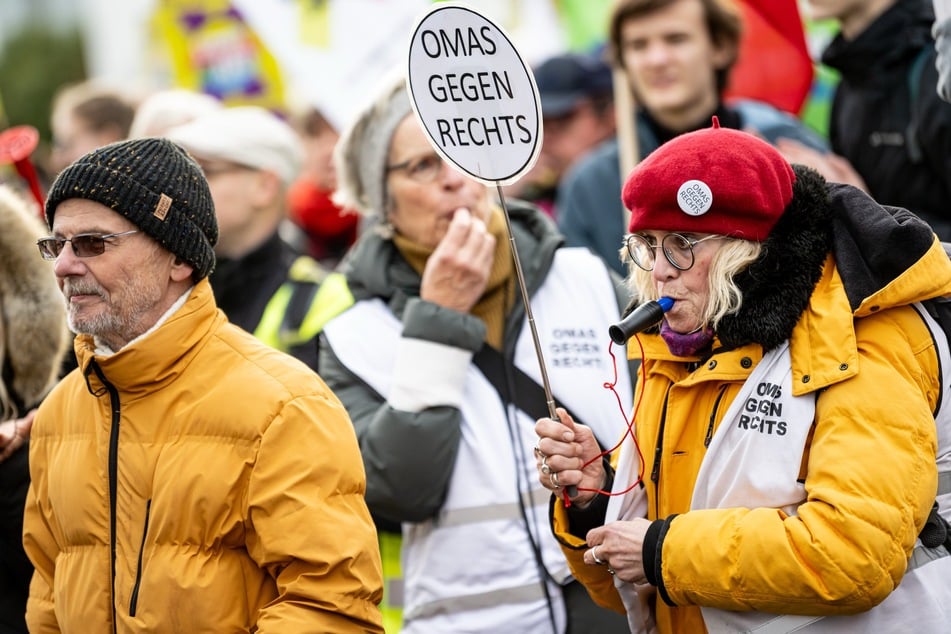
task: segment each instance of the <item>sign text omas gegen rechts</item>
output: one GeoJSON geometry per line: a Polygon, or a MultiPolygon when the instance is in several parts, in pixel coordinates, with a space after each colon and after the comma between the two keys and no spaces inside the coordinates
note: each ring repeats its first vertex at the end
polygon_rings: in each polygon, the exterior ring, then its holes
{"type": "MultiPolygon", "coordinates": [[[[495,114],[491,116],[473,116],[436,119],[438,142],[442,147],[469,146],[499,146],[531,142],[532,135],[527,118],[521,114],[495,114]]],[[[433,100],[440,103],[452,102],[513,101],[515,96],[508,70],[493,70],[435,73],[428,78],[428,90],[433,100]]],[[[491,28],[485,26],[478,29],[468,27],[447,31],[442,29],[424,30],[420,33],[420,42],[424,53],[432,59],[482,56],[491,57],[499,51],[491,28]]]]}

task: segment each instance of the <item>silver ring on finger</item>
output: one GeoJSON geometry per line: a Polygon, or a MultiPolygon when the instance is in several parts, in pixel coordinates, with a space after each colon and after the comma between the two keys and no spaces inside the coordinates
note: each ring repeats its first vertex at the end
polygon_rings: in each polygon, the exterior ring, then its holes
{"type": "Polygon", "coordinates": [[[592,554],[594,561],[597,565],[603,565],[607,562],[601,559],[598,554],[597,550],[598,546],[592,547],[592,554]]]}
{"type": "Polygon", "coordinates": [[[538,445],[536,444],[533,449],[535,457],[538,459],[542,459],[543,460],[547,458],[546,454],[543,453],[540,449],[538,445]]]}
{"type": "Polygon", "coordinates": [[[561,487],[558,478],[558,473],[552,471],[549,475],[550,482],[555,489],[560,489],[561,487]]]}
{"type": "Polygon", "coordinates": [[[551,475],[551,470],[547,462],[548,456],[544,456],[541,461],[541,467],[540,469],[543,474],[547,475],[551,475]]]}
{"type": "Polygon", "coordinates": [[[608,566],[607,565],[607,570],[612,576],[616,574],[616,572],[612,567],[608,566]]]}

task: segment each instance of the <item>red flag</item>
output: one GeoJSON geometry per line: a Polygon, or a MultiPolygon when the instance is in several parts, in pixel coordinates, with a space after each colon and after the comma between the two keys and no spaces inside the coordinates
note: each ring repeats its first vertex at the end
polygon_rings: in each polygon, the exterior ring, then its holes
{"type": "Polygon", "coordinates": [[[744,31],[741,40],[738,60],[731,72],[729,85],[726,94],[727,99],[743,97],[760,100],[793,114],[799,113],[810,91],[814,73],[814,66],[808,50],[797,0],[738,0],[738,5],[743,15],[744,31]]]}

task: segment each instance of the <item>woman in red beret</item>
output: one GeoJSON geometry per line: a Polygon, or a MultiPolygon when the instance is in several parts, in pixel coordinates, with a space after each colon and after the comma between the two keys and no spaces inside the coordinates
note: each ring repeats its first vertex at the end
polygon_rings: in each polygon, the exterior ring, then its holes
{"type": "Polygon", "coordinates": [[[715,127],[677,137],[634,168],[622,193],[631,218],[622,254],[629,263],[628,284],[639,304],[659,300],[669,309],[658,324],[629,342],[627,356],[642,361],[629,431],[607,461],[589,429],[562,413],[560,422],[543,417],[536,424],[539,481],[555,493],[551,522],[574,574],[599,603],[627,613],[632,632],[768,631],[773,632],[939,632],[951,621],[951,571],[946,522],[936,510],[936,489],[942,514],[948,515],[951,462],[951,409],[940,362],[951,363],[943,331],[922,309],[921,301],[951,293],[951,262],[930,227],[906,210],[881,206],[854,187],[826,183],[814,170],[790,165],[771,146],[746,133],[721,128],[715,127]]]}

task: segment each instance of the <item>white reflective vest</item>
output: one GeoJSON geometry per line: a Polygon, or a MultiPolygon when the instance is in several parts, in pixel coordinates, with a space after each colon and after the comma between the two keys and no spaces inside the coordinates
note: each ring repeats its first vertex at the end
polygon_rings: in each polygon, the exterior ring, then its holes
{"type": "MultiPolygon", "coordinates": [[[[551,632],[553,617],[557,633],[564,632],[566,620],[560,585],[570,581],[567,565],[548,525],[549,492],[539,484],[533,452],[537,439],[534,429],[535,420],[513,407],[506,407],[496,390],[474,364],[466,372],[461,410],[462,438],[443,508],[437,516],[422,523],[403,523],[402,567],[405,583],[404,634],[456,632],[551,632]],[[547,572],[544,579],[535,560],[540,558],[547,572]]],[[[608,328],[620,318],[613,283],[601,261],[584,249],[559,248],[544,283],[530,301],[554,399],[591,427],[602,442],[616,442],[626,429],[626,412],[619,408],[617,396],[602,386],[614,377],[608,328]]],[[[380,299],[361,300],[323,330],[340,362],[385,398],[392,388],[394,355],[403,328],[400,322],[380,299]],[[353,336],[354,332],[374,332],[374,337],[353,336]]],[[[513,356],[515,365],[541,385],[541,372],[528,322],[524,322],[513,356]]],[[[634,398],[624,348],[616,351],[620,403],[631,403],[634,398]]]]}

